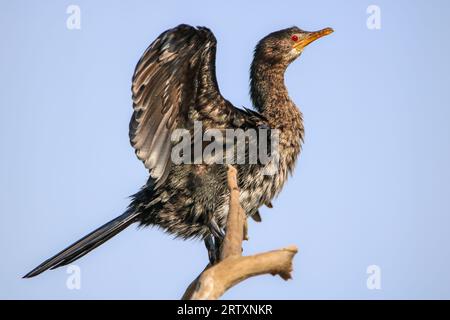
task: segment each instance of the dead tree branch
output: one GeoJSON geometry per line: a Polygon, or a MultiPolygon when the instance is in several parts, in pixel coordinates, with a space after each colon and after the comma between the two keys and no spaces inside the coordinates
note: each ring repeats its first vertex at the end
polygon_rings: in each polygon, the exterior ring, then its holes
{"type": "Polygon", "coordinates": [[[239,190],[237,182],[237,171],[233,166],[229,166],[228,171],[228,187],[230,192],[229,211],[227,219],[225,238],[222,245],[219,262],[212,266],[208,265],[194,281],[187,288],[182,298],[186,300],[194,300],[217,299],[223,295],[228,289],[241,282],[253,276],[265,274],[279,275],[282,279],[287,280],[291,278],[292,264],[293,257],[298,251],[296,246],[289,246],[285,248],[249,256],[242,256],[242,241],[247,238],[247,221],[245,213],[239,202],[239,190]]]}

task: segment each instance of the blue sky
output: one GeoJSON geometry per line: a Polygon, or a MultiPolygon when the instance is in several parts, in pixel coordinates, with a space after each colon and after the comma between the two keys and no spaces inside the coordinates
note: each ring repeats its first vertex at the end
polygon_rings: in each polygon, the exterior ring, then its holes
{"type": "Polygon", "coordinates": [[[218,38],[217,74],[222,94],[237,106],[251,106],[248,94],[248,71],[254,47],[258,40],[272,31],[295,25],[308,31],[332,26],[336,33],[311,45],[287,71],[286,82],[291,96],[304,114],[306,133],[305,144],[295,173],[271,209],[262,208],[263,224],[250,223],[250,241],[243,247],[247,255],[296,243],[300,251],[295,259],[294,279],[288,282],[269,276],[253,278],[229,291],[224,298],[308,299],[313,298],[450,298],[450,236],[448,231],[450,208],[450,93],[448,89],[450,74],[449,1],[313,1],[229,1],[225,3],[168,1],[2,1],[0,16],[2,47],[0,51],[0,214],[0,298],[55,298],[59,299],[102,298],[146,299],[179,298],[185,288],[208,261],[202,242],[176,240],[156,229],[128,229],[76,263],[81,271],[81,289],[68,290],[66,268],[61,268],[27,281],[20,277],[48,257],[123,211],[130,196],[146,181],[147,173],[128,143],[128,124],[131,113],[131,78],[136,62],[150,42],[163,31],[180,23],[209,26],[218,38]],[[73,3],[81,8],[81,30],[68,30],[66,9],[73,3]],[[366,25],[368,5],[378,5],[381,11],[381,30],[369,30],[366,25]],[[375,264],[381,269],[381,290],[368,290],[366,268],[375,264]]]}

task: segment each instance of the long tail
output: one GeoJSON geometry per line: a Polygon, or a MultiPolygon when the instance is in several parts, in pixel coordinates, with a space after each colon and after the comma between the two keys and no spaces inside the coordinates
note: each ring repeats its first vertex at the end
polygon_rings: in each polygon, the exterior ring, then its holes
{"type": "Polygon", "coordinates": [[[58,267],[66,265],[78,259],[105,242],[123,230],[136,221],[139,213],[131,208],[126,211],[126,212],[92,232],[41,264],[37,267],[25,275],[23,278],[31,278],[49,269],[54,269],[58,267]]]}

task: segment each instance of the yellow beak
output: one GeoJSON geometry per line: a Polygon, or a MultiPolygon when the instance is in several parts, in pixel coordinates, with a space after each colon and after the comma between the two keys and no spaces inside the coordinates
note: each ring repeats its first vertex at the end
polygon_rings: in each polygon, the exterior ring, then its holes
{"type": "Polygon", "coordinates": [[[330,34],[334,32],[335,31],[331,28],[327,28],[314,32],[310,32],[302,39],[295,43],[293,47],[300,51],[301,50],[312,42],[322,37],[330,34]]]}

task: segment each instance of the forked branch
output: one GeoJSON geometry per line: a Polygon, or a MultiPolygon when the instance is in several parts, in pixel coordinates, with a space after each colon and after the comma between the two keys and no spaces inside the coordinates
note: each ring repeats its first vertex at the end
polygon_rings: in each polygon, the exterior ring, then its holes
{"type": "Polygon", "coordinates": [[[212,266],[208,265],[202,272],[189,286],[181,299],[192,300],[217,299],[223,295],[228,289],[241,282],[251,277],[258,275],[267,274],[278,275],[285,280],[291,279],[292,261],[294,256],[298,251],[296,246],[292,245],[285,248],[249,256],[242,256],[242,241],[247,238],[247,222],[245,213],[239,201],[239,190],[237,180],[237,171],[231,164],[228,168],[227,180],[230,193],[229,210],[226,227],[226,234],[222,246],[220,254],[220,261],[212,266]]]}

